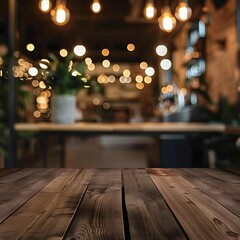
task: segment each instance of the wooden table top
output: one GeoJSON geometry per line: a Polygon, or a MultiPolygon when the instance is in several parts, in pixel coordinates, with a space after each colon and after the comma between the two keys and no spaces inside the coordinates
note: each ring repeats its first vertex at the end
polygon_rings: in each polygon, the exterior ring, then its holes
{"type": "Polygon", "coordinates": [[[240,239],[240,169],[227,170],[211,169],[159,169],[154,169],[0,169],[0,240],[12,239],[49,240],[65,239],[69,240],[78,239],[94,240],[99,239],[146,239],[153,240],[168,239],[172,240],[181,239],[211,240],[218,239],[240,239]]]}
{"type": "Polygon", "coordinates": [[[48,132],[49,131],[64,131],[69,132],[67,131],[86,132],[122,132],[126,131],[131,133],[132,132],[159,132],[163,133],[170,132],[223,132],[226,130],[226,125],[219,123],[220,124],[197,123],[182,123],[178,122],[172,123],[153,122],[133,123],[96,123],[80,122],[82,123],[67,124],[45,123],[19,123],[15,124],[15,130],[20,131],[31,131],[35,132],[42,131],[48,132]]]}

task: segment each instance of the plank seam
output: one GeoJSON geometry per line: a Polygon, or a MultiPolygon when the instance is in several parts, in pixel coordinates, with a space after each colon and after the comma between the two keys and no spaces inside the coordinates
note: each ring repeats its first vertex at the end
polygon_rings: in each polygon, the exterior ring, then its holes
{"type": "MultiPolygon", "coordinates": [[[[196,187],[196,189],[198,189],[202,194],[207,195],[207,196],[215,201],[225,208],[238,217],[240,217],[240,215],[239,214],[235,212],[227,206],[226,206],[217,199],[219,198],[214,198],[214,197],[210,195],[206,192],[195,185],[196,184],[190,183],[196,187]]],[[[188,179],[183,176],[180,176],[185,180],[189,182],[188,179]]],[[[215,176],[211,176],[210,174],[208,174],[209,176],[213,177],[215,176]]],[[[192,176],[188,177],[191,178],[192,178],[192,176]]],[[[214,177],[217,179],[219,178],[214,177]]],[[[236,174],[236,175],[240,176],[237,174],[236,174]]],[[[225,169],[220,169],[223,170],[225,169]]]]}
{"type": "Polygon", "coordinates": [[[238,173],[230,171],[230,170],[223,168],[219,168],[222,170],[226,172],[230,173],[234,175],[240,176],[238,173]]]}
{"type": "Polygon", "coordinates": [[[159,193],[162,197],[162,199],[163,199],[165,203],[172,215],[177,224],[182,232],[182,233],[186,239],[187,240],[191,240],[183,228],[179,221],[170,207],[164,197],[161,193],[152,179],[150,175],[147,170],[146,168],[146,172],[148,173],[149,177],[153,183],[159,193]]]}
{"type": "MultiPolygon", "coordinates": [[[[66,239],[66,237],[70,228],[76,213],[78,210],[88,190],[90,182],[91,182],[91,180],[93,177],[96,171],[94,169],[94,172],[93,172],[90,180],[89,181],[88,185],[85,190],[75,209],[73,213],[70,221],[69,222],[68,226],[66,228],[65,232],[62,237],[62,239],[66,239]]],[[[83,170],[82,168],[81,171],[83,170]]]]}
{"type": "MultiPolygon", "coordinates": [[[[7,216],[1,221],[0,220],[0,224],[1,224],[6,220],[12,215],[20,208],[24,205],[29,201],[36,195],[44,188],[54,180],[55,178],[52,179],[52,180],[47,183],[45,184],[47,185],[41,186],[43,187],[39,189],[36,193],[31,196],[14,210],[7,216]]],[[[56,169],[58,170],[61,168],[56,169]]],[[[63,173],[58,174],[60,175],[63,173]]]]}
{"type": "MultiPolygon", "coordinates": [[[[125,240],[129,240],[131,239],[130,234],[129,223],[128,219],[128,215],[126,206],[125,197],[125,193],[124,186],[122,186],[122,210],[123,218],[124,232],[125,240]]],[[[123,177],[122,175],[122,179],[123,181],[123,177]]]]}

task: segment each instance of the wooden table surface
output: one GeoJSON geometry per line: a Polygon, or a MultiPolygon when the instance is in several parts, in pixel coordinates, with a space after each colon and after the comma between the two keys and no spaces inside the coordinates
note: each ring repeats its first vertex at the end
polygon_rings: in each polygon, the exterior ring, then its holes
{"type": "Polygon", "coordinates": [[[168,239],[175,240],[179,239],[212,240],[233,239],[240,240],[240,169],[225,170],[213,169],[155,169],[0,169],[0,239],[5,240],[30,239],[28,240],[89,239],[96,240],[101,239],[134,239],[139,240],[144,239],[155,240],[168,239]]]}
{"type": "Polygon", "coordinates": [[[169,123],[157,122],[128,123],[99,123],[79,122],[81,123],[68,124],[46,123],[19,123],[15,124],[15,129],[16,131],[45,132],[52,132],[50,131],[59,132],[73,132],[71,131],[78,132],[95,132],[93,133],[102,132],[136,132],[144,133],[147,132],[158,132],[162,133],[177,132],[181,132],[179,133],[186,132],[216,132],[221,133],[226,130],[226,125],[219,123],[214,124],[202,123],[189,123],[173,122],[169,123]]]}

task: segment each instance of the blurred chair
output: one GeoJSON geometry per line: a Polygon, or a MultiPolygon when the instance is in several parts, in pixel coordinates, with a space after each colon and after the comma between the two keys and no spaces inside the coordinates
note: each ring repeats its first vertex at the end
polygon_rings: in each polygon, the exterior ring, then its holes
{"type": "Polygon", "coordinates": [[[209,138],[205,140],[205,145],[207,152],[208,166],[212,168],[217,167],[221,168],[232,167],[239,167],[240,165],[240,138],[230,135],[222,135],[220,136],[214,136],[209,138]]]}

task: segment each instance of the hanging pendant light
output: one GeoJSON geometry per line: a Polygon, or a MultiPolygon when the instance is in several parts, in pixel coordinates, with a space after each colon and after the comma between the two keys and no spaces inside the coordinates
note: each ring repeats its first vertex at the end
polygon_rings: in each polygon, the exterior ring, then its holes
{"type": "Polygon", "coordinates": [[[160,29],[164,31],[169,33],[170,32],[176,27],[176,20],[174,16],[172,14],[169,6],[166,6],[162,8],[162,12],[160,18],[159,16],[158,21],[160,29]]]}
{"type": "Polygon", "coordinates": [[[91,3],[91,8],[94,13],[99,13],[101,10],[101,5],[99,1],[100,0],[94,0],[92,4],[91,3]]]}
{"type": "Polygon", "coordinates": [[[52,7],[52,4],[50,0],[39,0],[38,6],[41,11],[45,13],[49,12],[52,7]]]}
{"type": "Polygon", "coordinates": [[[55,7],[52,11],[51,9],[51,16],[54,23],[59,26],[63,26],[63,25],[67,24],[70,19],[70,13],[66,6],[66,1],[64,0],[57,0],[57,2],[55,7]]]}
{"type": "Polygon", "coordinates": [[[192,10],[189,6],[187,2],[187,0],[180,0],[178,5],[175,11],[175,15],[178,20],[184,22],[188,20],[191,16],[192,14],[192,10]]]}
{"type": "Polygon", "coordinates": [[[153,19],[156,15],[157,12],[154,4],[153,0],[148,0],[145,6],[144,11],[144,15],[146,19],[153,19]]]}

